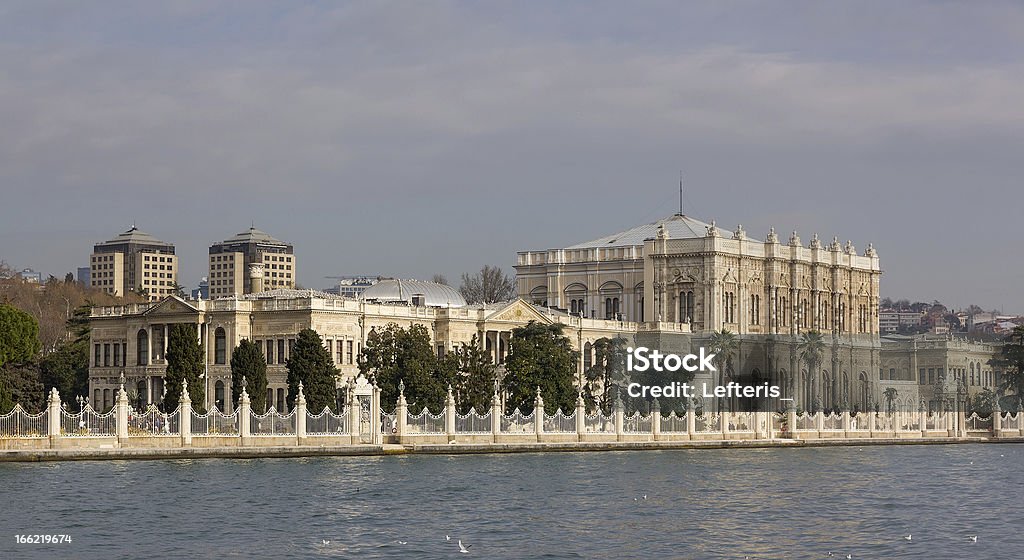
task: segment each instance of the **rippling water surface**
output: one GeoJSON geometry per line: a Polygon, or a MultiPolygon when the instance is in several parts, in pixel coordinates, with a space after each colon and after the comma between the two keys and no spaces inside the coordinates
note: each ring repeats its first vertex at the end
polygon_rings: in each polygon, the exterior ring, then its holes
{"type": "Polygon", "coordinates": [[[0,464],[0,558],[580,558],[825,558],[828,550],[843,558],[1024,558],[1022,446],[1009,444],[742,450],[715,450],[237,460],[192,460],[0,464]],[[15,544],[15,534],[71,534],[71,545],[15,544]],[[456,539],[470,545],[469,554],[459,554],[456,539]]]}

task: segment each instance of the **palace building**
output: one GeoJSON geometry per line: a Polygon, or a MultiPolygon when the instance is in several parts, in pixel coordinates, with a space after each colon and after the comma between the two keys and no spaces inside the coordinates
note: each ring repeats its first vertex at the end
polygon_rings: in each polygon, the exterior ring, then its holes
{"type": "Polygon", "coordinates": [[[670,331],[671,325],[685,325],[689,334],[675,337],[655,336],[653,340],[662,347],[675,344],[678,350],[709,344],[713,333],[726,330],[736,335],[736,356],[731,378],[774,382],[802,407],[871,406],[882,389],[877,375],[880,349],[877,308],[881,271],[876,250],[870,245],[859,255],[852,242],[823,244],[816,235],[805,247],[795,231],[784,244],[772,229],[762,241],[749,237],[740,225],[732,233],[680,213],[661,220],[560,249],[519,252],[516,266],[518,295],[534,304],[553,307],[579,317],[619,319],[649,326],[645,338],[670,331]],[[800,350],[801,336],[812,331],[824,334],[825,349],[821,367],[809,373],[800,350]]]}
{"type": "MultiPolygon", "coordinates": [[[[439,355],[477,339],[499,366],[505,360],[512,329],[532,321],[560,324],[580,355],[576,373],[580,382],[596,363],[602,339],[687,355],[729,339],[726,364],[717,374],[700,373],[694,382],[778,385],[799,409],[840,408],[866,410],[884,402],[885,389],[896,388],[904,404],[932,397],[935,390],[916,374],[929,374],[931,357],[912,358],[900,344],[881,344],[878,313],[880,268],[878,255],[870,244],[860,255],[851,242],[822,244],[816,234],[805,247],[795,231],[784,244],[772,229],[761,241],[748,236],[741,226],[730,232],[681,214],[566,248],[520,252],[516,262],[518,299],[504,304],[468,305],[457,291],[444,285],[412,280],[384,279],[366,288],[357,298],[289,288],[295,277],[291,246],[254,229],[211,248],[211,257],[231,255],[234,261],[211,260],[210,301],[167,298],[155,303],[93,308],[90,395],[98,410],[110,406],[122,370],[142,404],[161,400],[168,324],[183,322],[195,324],[207,351],[207,405],[230,409],[230,353],[246,337],[260,344],[269,365],[268,402],[283,408],[287,390],[285,365],[298,331],[310,327],[320,334],[340,371],[339,387],[358,374],[357,357],[371,330],[392,323],[425,326],[439,355]],[[267,263],[283,276],[266,283],[267,263]]],[[[991,386],[991,373],[972,352],[937,371],[965,370],[969,382],[972,362],[983,386],[991,386]]],[[[736,402],[699,403],[705,409],[737,406],[736,402]]],[[[776,408],[785,404],[764,402],[756,406],[776,408]]]]}

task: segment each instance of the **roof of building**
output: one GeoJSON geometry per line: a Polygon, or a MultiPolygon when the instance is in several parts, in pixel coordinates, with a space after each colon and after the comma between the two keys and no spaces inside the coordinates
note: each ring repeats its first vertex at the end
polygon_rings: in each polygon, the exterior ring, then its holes
{"type": "Polygon", "coordinates": [[[251,226],[247,231],[241,232],[230,238],[223,241],[222,244],[255,243],[264,244],[287,245],[289,244],[273,237],[267,233],[251,226]]]}
{"type": "Polygon", "coordinates": [[[582,249],[591,248],[637,246],[643,245],[645,240],[656,237],[660,225],[664,227],[669,238],[702,238],[706,236],[711,225],[688,216],[680,214],[676,214],[670,217],[652,223],[640,225],[617,233],[567,247],[567,249],[582,249]]]}
{"type": "Polygon", "coordinates": [[[116,237],[96,245],[100,246],[122,244],[132,243],[133,244],[156,245],[173,246],[172,244],[160,240],[148,233],[138,229],[134,224],[130,229],[120,234],[116,237]]]}
{"type": "Polygon", "coordinates": [[[458,291],[447,285],[410,279],[384,279],[363,291],[359,298],[363,300],[385,302],[405,302],[411,304],[413,295],[424,295],[424,305],[430,307],[463,307],[467,305],[466,301],[458,291]]]}

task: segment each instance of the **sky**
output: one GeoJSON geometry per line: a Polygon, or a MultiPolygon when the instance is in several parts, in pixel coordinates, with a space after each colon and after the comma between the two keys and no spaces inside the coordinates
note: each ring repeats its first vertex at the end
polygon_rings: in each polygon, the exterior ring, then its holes
{"type": "Polygon", "coordinates": [[[883,267],[882,296],[1024,312],[1019,287],[1024,284],[1020,216],[1024,203],[1024,4],[1008,2],[353,2],[55,2],[0,2],[0,260],[59,276],[86,264],[93,244],[113,237],[133,225],[177,246],[181,284],[194,287],[205,273],[208,246],[254,225],[295,246],[300,284],[327,288],[333,275],[446,276],[455,284],[460,274],[492,263],[511,273],[517,251],[564,247],[676,213],[680,171],[685,185],[684,213],[762,239],[768,230],[852,241],[860,251],[873,242],[883,267]]]}

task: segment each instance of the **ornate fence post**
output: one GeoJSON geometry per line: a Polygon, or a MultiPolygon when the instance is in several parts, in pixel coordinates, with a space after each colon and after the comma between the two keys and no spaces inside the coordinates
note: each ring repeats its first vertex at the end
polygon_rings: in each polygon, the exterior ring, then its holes
{"type": "Polygon", "coordinates": [[[731,413],[719,410],[719,417],[722,439],[724,440],[728,439],[728,435],[730,431],[729,426],[729,421],[731,413]]]}
{"type": "Polygon", "coordinates": [[[307,405],[304,393],[304,389],[302,381],[300,380],[294,408],[296,432],[296,439],[297,445],[301,445],[305,444],[306,436],[306,419],[307,405]]]}
{"type": "Polygon", "coordinates": [[[408,417],[407,418],[408,406],[404,394],[404,380],[400,380],[399,385],[399,396],[397,401],[395,410],[396,418],[396,432],[398,443],[404,443],[406,434],[408,417]]]}
{"type": "Polygon", "coordinates": [[[924,399],[919,399],[919,407],[918,411],[919,415],[919,428],[923,437],[927,437],[927,411],[924,399]]]}
{"type": "Polygon", "coordinates": [[[544,408],[544,402],[541,396],[540,387],[538,386],[536,390],[535,406],[534,413],[535,432],[538,443],[543,439],[545,411],[544,408]]]}
{"type": "Polygon", "coordinates": [[[818,433],[818,438],[821,438],[824,430],[824,410],[818,410],[815,414],[815,428],[818,433]]]}
{"type": "Polygon", "coordinates": [[[660,439],[661,431],[661,422],[660,405],[659,400],[655,397],[653,401],[650,413],[651,415],[652,437],[652,441],[657,441],[660,439]]]}
{"type": "Polygon", "coordinates": [[[751,411],[750,413],[754,427],[754,439],[763,439],[764,436],[763,431],[762,417],[763,413],[759,410],[751,411]]]}
{"type": "Polygon", "coordinates": [[[492,443],[497,443],[497,438],[501,431],[501,426],[502,412],[499,392],[498,391],[497,383],[495,383],[495,389],[492,397],[491,412],[491,421],[492,443]]]}
{"type": "Polygon", "coordinates": [[[695,409],[693,399],[688,397],[686,400],[687,430],[687,439],[692,440],[696,431],[695,420],[695,409]]]}
{"type": "Polygon", "coordinates": [[[129,441],[128,418],[129,411],[128,398],[125,391],[122,376],[115,400],[116,415],[115,413],[116,425],[116,433],[119,446],[127,446],[129,441]]]}
{"type": "Polygon", "coordinates": [[[349,415],[348,421],[350,436],[350,443],[356,444],[361,442],[361,424],[360,420],[361,410],[361,404],[358,398],[355,394],[355,386],[354,381],[350,378],[349,385],[347,411],[349,415]]]}
{"type": "Polygon", "coordinates": [[[578,394],[576,405],[576,417],[575,417],[577,437],[578,441],[583,441],[583,436],[585,432],[585,427],[586,409],[585,402],[582,395],[582,390],[578,394]]]}
{"type": "Polygon", "coordinates": [[[623,439],[624,429],[624,405],[621,399],[621,395],[616,392],[616,399],[614,403],[614,422],[616,437],[616,439],[621,441],[623,439]]]}
{"type": "Polygon", "coordinates": [[[246,389],[244,387],[240,396],[238,409],[239,419],[239,434],[241,441],[241,445],[245,446],[249,445],[251,438],[250,426],[251,416],[251,401],[246,389]]]}
{"type": "Polygon", "coordinates": [[[383,435],[380,400],[380,388],[374,383],[371,387],[370,416],[370,422],[372,435],[371,440],[375,445],[383,445],[383,435]]]}
{"type": "Polygon", "coordinates": [[[789,437],[793,439],[797,439],[796,433],[797,421],[795,400],[788,401],[787,414],[787,429],[789,437]]]}
{"type": "Polygon", "coordinates": [[[1001,436],[1002,430],[1002,414],[997,396],[995,400],[995,404],[992,411],[992,421],[993,437],[998,438],[1001,436]]]}
{"type": "Polygon", "coordinates": [[[456,412],[455,401],[451,385],[449,383],[445,403],[445,427],[448,443],[454,443],[456,438],[455,430],[456,412]]]}
{"type": "Polygon", "coordinates": [[[192,441],[191,430],[191,421],[192,411],[191,402],[188,390],[187,379],[183,379],[183,387],[182,394],[179,401],[179,426],[180,442],[183,447],[190,446],[192,441]]]}
{"type": "Polygon", "coordinates": [[[61,436],[62,417],[60,396],[56,388],[52,388],[48,398],[48,406],[47,410],[48,418],[48,432],[50,447],[53,448],[61,436]]]}
{"type": "Polygon", "coordinates": [[[871,438],[875,437],[876,426],[877,416],[877,412],[869,409],[866,413],[868,422],[869,436],[871,438]]]}
{"type": "Polygon", "coordinates": [[[848,439],[850,430],[850,412],[848,408],[843,410],[842,415],[842,426],[844,437],[848,439]]]}

